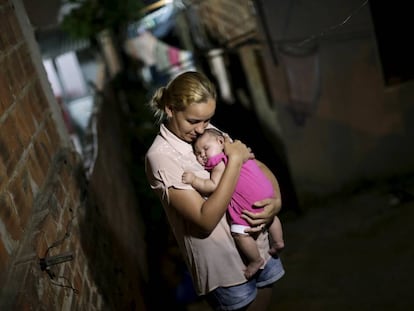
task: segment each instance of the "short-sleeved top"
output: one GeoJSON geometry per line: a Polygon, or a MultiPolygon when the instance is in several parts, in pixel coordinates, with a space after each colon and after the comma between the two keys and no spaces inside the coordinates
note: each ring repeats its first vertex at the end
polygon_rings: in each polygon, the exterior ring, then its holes
{"type": "MultiPolygon", "coordinates": [[[[226,287],[241,284],[247,281],[243,271],[245,267],[231,235],[229,225],[225,213],[215,229],[207,236],[201,236],[193,225],[182,217],[174,207],[169,204],[168,188],[172,187],[186,191],[196,191],[191,185],[182,183],[182,174],[186,171],[191,171],[201,178],[209,178],[209,173],[197,161],[193,151],[192,145],[180,139],[171,132],[162,124],[159,132],[146,154],[145,162],[147,178],[151,187],[157,194],[161,201],[167,217],[194,283],[195,289],[198,295],[203,295],[221,286],[226,287]]],[[[263,232],[257,239],[259,250],[266,263],[270,256],[268,253],[269,245],[267,232],[263,232]]]]}

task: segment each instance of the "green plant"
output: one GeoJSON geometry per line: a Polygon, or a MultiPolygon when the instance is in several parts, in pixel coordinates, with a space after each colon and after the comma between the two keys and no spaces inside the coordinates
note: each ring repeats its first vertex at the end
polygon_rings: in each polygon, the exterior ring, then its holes
{"type": "Polygon", "coordinates": [[[98,33],[105,29],[111,29],[115,33],[119,33],[129,22],[138,20],[143,16],[142,9],[144,5],[142,1],[136,0],[66,0],[65,4],[73,5],[75,7],[68,14],[64,16],[61,26],[64,31],[66,31],[75,38],[89,38],[93,37],[98,33]]]}

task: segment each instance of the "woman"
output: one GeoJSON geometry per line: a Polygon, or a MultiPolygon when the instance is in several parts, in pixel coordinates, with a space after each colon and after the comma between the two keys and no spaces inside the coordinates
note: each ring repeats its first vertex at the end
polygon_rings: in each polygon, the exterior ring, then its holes
{"type": "Polygon", "coordinates": [[[197,294],[205,296],[208,303],[216,310],[265,310],[270,302],[271,294],[271,286],[285,273],[280,259],[271,257],[269,253],[268,233],[262,230],[264,225],[269,225],[281,208],[280,191],[275,177],[266,166],[258,161],[263,172],[270,178],[275,189],[276,196],[254,203],[259,207],[264,207],[264,211],[260,213],[245,212],[244,217],[253,227],[245,231],[256,233],[260,252],[265,261],[263,266],[254,277],[247,280],[243,272],[246,267],[234,243],[226,217],[226,210],[236,186],[242,164],[253,156],[248,148],[238,140],[232,142],[226,137],[224,151],[228,158],[227,166],[215,192],[206,198],[189,185],[183,183],[181,178],[184,171],[191,171],[201,178],[208,178],[209,174],[196,159],[191,144],[209,125],[216,109],[216,91],[214,85],[200,72],[185,72],[170,81],[166,87],[159,88],[155,93],[150,103],[155,115],[161,123],[160,131],[146,155],[146,167],[147,177],[151,187],[160,198],[176,240],[192,277],[197,294]]]}

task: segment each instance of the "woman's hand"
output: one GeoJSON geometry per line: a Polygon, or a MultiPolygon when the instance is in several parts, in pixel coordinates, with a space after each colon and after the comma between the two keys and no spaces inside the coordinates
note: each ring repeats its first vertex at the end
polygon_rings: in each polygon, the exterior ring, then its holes
{"type": "Polygon", "coordinates": [[[273,221],[274,217],[277,215],[281,208],[281,198],[270,198],[256,202],[255,202],[254,206],[259,208],[263,208],[263,211],[257,213],[244,210],[241,217],[247,221],[252,227],[245,230],[246,233],[255,233],[261,231],[266,227],[270,226],[273,221]]]}
{"type": "Polygon", "coordinates": [[[239,140],[236,140],[232,141],[228,136],[224,136],[224,152],[230,160],[230,158],[238,159],[242,161],[241,163],[243,163],[250,159],[254,159],[255,158],[253,152],[252,154],[251,148],[248,147],[243,143],[239,140]]]}

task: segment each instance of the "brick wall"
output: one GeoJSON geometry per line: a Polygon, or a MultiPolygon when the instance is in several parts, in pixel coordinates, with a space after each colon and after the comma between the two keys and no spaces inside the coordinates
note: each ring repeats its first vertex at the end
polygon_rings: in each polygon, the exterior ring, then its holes
{"type": "Polygon", "coordinates": [[[192,1],[205,27],[212,37],[213,37],[220,43],[224,45],[231,46],[236,44],[251,37],[254,37],[256,33],[256,24],[253,5],[250,0],[208,0],[204,1],[192,1]]]}
{"type": "MultiPolygon", "coordinates": [[[[115,229],[107,224],[111,222],[99,212],[99,201],[105,202],[105,192],[108,188],[99,189],[92,195],[85,177],[81,160],[70,144],[58,106],[54,99],[43,68],[32,30],[20,0],[0,0],[0,298],[0,310],[116,310],[115,305],[122,310],[145,310],[141,293],[142,271],[146,265],[138,259],[134,267],[132,263],[126,266],[117,256],[134,255],[134,251],[125,250],[126,246],[118,242],[130,233],[127,227],[135,224],[115,222],[115,229]],[[68,261],[49,266],[44,271],[40,263],[42,259],[50,260],[60,255],[67,255],[68,261]]],[[[132,195],[124,192],[118,195],[123,197],[122,205],[135,208],[132,195]]],[[[145,259],[145,247],[142,241],[134,244],[135,249],[140,249],[139,254],[145,259]]],[[[116,202],[118,193],[111,191],[112,199],[116,202]]],[[[126,247],[136,242],[131,236],[126,247]]],[[[115,183],[118,175],[114,173],[113,178],[115,183]]],[[[124,220],[129,218],[123,212],[124,220]]],[[[111,204],[112,209],[118,205],[111,204]]],[[[130,214],[136,216],[134,210],[130,214]]],[[[133,262],[133,256],[128,261],[133,262]]]]}

